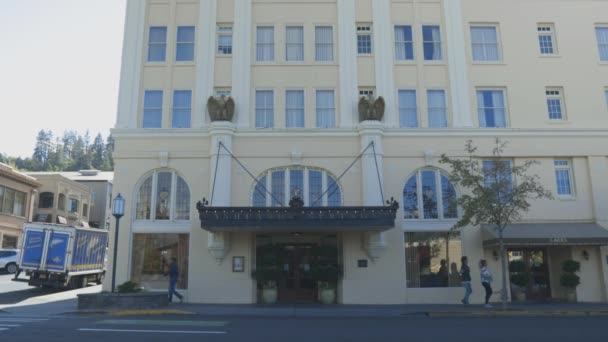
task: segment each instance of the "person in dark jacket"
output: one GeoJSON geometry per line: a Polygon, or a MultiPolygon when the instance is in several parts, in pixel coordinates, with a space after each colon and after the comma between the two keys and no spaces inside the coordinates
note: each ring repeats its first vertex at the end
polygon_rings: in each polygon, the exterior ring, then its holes
{"type": "Polygon", "coordinates": [[[465,305],[469,305],[469,298],[472,292],[471,282],[470,269],[468,265],[468,259],[466,255],[461,258],[461,264],[460,275],[462,284],[465,289],[465,293],[464,298],[460,301],[465,305]]]}
{"type": "Polygon", "coordinates": [[[180,302],[183,302],[183,296],[176,291],[176,287],[179,275],[179,269],[177,263],[177,259],[173,256],[169,265],[168,276],[169,274],[169,283],[168,296],[169,302],[171,302],[174,294],[179,298],[180,302]]]}

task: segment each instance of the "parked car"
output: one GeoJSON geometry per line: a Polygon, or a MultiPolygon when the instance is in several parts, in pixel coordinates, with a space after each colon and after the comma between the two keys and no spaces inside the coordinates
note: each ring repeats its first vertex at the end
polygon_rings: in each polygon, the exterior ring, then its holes
{"type": "Polygon", "coordinates": [[[0,268],[9,273],[13,274],[17,272],[18,266],[17,264],[20,256],[20,251],[16,249],[0,249],[0,268]]]}

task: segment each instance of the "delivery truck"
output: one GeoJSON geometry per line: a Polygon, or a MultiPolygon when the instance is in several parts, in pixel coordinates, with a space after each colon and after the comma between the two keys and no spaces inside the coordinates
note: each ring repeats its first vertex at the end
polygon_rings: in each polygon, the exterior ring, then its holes
{"type": "Polygon", "coordinates": [[[77,288],[84,287],[90,282],[101,283],[105,273],[105,260],[108,241],[108,230],[85,228],[55,224],[37,223],[25,223],[23,228],[22,249],[19,262],[19,273],[24,272],[29,277],[28,284],[33,286],[62,288],[60,287],[77,288]]]}

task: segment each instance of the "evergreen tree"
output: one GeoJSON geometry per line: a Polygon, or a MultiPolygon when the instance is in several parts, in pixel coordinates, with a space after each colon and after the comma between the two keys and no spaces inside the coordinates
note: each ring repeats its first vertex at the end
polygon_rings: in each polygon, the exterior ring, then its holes
{"type": "Polygon", "coordinates": [[[94,169],[101,170],[105,169],[104,161],[105,147],[102,135],[98,134],[95,138],[92,146],[91,147],[91,164],[94,169]]]}

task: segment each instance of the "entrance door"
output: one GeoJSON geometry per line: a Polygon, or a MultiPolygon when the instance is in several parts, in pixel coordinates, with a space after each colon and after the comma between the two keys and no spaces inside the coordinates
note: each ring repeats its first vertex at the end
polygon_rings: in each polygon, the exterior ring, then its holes
{"type": "Polygon", "coordinates": [[[317,290],[315,282],[312,278],[310,270],[311,256],[312,248],[317,244],[308,243],[280,244],[285,248],[284,259],[282,263],[283,269],[288,276],[278,284],[278,301],[285,303],[303,303],[316,301],[317,294],[317,290]]]}
{"type": "Polygon", "coordinates": [[[526,265],[526,269],[529,273],[529,279],[528,284],[525,290],[527,299],[532,300],[543,300],[547,299],[551,296],[547,254],[546,249],[538,248],[512,249],[508,251],[509,262],[516,260],[522,260],[526,265]]]}

